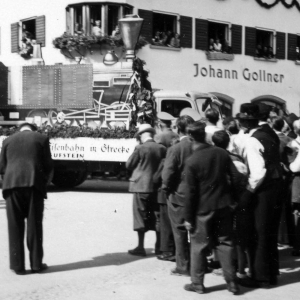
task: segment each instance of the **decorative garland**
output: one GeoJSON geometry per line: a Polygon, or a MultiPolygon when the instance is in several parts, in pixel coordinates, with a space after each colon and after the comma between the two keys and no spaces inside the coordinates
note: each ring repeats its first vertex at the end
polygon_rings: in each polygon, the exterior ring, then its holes
{"type": "MultiPolygon", "coordinates": [[[[54,39],[53,42],[54,47],[58,49],[65,50],[70,53],[72,51],[76,52],[82,56],[85,56],[81,53],[82,47],[91,50],[93,45],[98,45],[102,46],[107,45],[111,47],[122,47],[124,44],[122,38],[119,36],[112,37],[110,36],[99,36],[77,35],[71,35],[65,32],[63,35],[54,39]]],[[[136,46],[136,50],[138,50],[148,44],[148,43],[144,37],[140,36],[137,42],[136,46]]],[[[70,54],[68,58],[74,58],[70,54]]]]}
{"type": "Polygon", "coordinates": [[[293,8],[295,6],[300,12],[300,5],[298,1],[296,0],[294,0],[290,3],[286,3],[286,1],[284,0],[275,0],[275,2],[271,4],[266,3],[261,0],[256,0],[257,3],[261,6],[265,8],[269,9],[277,5],[277,4],[281,2],[287,9],[293,8]]]}
{"type": "Polygon", "coordinates": [[[132,108],[132,112],[130,126],[132,129],[136,126],[138,121],[141,123],[148,123],[154,126],[155,110],[155,103],[152,91],[151,83],[147,80],[149,72],[144,69],[145,61],[135,57],[132,67],[134,74],[136,80],[133,80],[129,91],[129,103],[132,108]]]}
{"type": "MultiPolygon", "coordinates": [[[[86,126],[76,127],[67,125],[63,125],[57,126],[52,127],[48,125],[44,125],[38,128],[39,133],[47,135],[50,139],[53,138],[70,138],[87,137],[92,138],[115,139],[127,139],[134,138],[135,132],[136,134],[136,129],[126,130],[122,128],[110,129],[93,129],[86,126]]],[[[16,126],[11,128],[0,128],[0,136],[9,136],[20,131],[16,126]]]]}

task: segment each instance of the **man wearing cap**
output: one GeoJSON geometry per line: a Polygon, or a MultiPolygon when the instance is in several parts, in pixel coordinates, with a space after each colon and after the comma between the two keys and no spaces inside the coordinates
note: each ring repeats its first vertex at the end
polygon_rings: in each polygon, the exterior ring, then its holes
{"type": "MultiPolygon", "coordinates": [[[[168,213],[167,204],[166,193],[159,187],[158,194],[158,201],[160,208],[159,220],[160,222],[160,249],[161,253],[156,257],[160,260],[175,261],[175,255],[174,257],[175,249],[174,239],[172,229],[168,213]]],[[[171,128],[172,124],[173,116],[165,112],[159,112],[157,115],[157,133],[154,137],[155,142],[164,146],[168,149],[173,145],[178,142],[179,137],[171,128]]]]}
{"type": "Polygon", "coordinates": [[[25,219],[27,219],[27,244],[29,251],[31,269],[34,274],[42,271],[47,268],[47,264],[42,264],[43,254],[43,229],[42,225],[44,205],[44,199],[47,198],[46,189],[47,184],[51,178],[53,166],[52,162],[48,137],[42,134],[35,132],[38,129],[33,125],[25,122],[20,128],[20,132],[16,133],[4,140],[1,152],[0,163],[0,172],[3,176],[3,181],[2,188],[3,196],[6,201],[9,239],[10,267],[17,275],[25,275],[24,241],[25,219]]]}
{"type": "MultiPolygon", "coordinates": [[[[248,183],[246,191],[241,197],[240,208],[253,211],[254,221],[254,234],[256,243],[254,251],[254,272],[253,277],[263,288],[277,283],[277,277],[279,270],[278,259],[277,242],[278,230],[277,226],[278,222],[276,212],[276,208],[279,204],[280,187],[282,182],[282,169],[280,163],[280,158],[278,137],[274,138],[272,133],[267,129],[259,126],[259,108],[256,104],[246,103],[241,105],[240,121],[241,125],[249,130],[249,138],[246,140],[245,151],[246,160],[249,171],[248,183]]],[[[249,224],[249,232],[251,229],[251,224],[249,224]]]]}
{"type": "Polygon", "coordinates": [[[166,154],[166,148],[162,145],[155,143],[153,137],[155,133],[155,129],[148,124],[141,124],[135,137],[140,140],[140,145],[138,145],[133,153],[129,158],[126,164],[127,169],[133,171],[130,180],[129,191],[134,193],[133,202],[134,231],[137,231],[138,235],[138,247],[128,251],[130,255],[146,256],[146,252],[144,246],[144,240],[145,232],[152,230],[156,231],[157,235],[157,239],[155,247],[155,252],[158,253],[160,248],[159,244],[160,240],[157,224],[157,215],[159,211],[157,200],[157,191],[160,180],[159,181],[160,176],[159,172],[161,163],[166,154]]]}
{"type": "Polygon", "coordinates": [[[162,173],[163,189],[168,194],[168,211],[171,222],[175,242],[176,254],[176,268],[171,270],[171,275],[188,276],[190,272],[189,267],[190,267],[188,235],[184,225],[184,217],[185,195],[186,190],[183,179],[183,172],[186,160],[192,153],[192,144],[186,133],[187,127],[195,121],[189,116],[185,115],[178,118],[176,124],[180,140],[181,141],[168,149],[167,155],[162,173]]]}

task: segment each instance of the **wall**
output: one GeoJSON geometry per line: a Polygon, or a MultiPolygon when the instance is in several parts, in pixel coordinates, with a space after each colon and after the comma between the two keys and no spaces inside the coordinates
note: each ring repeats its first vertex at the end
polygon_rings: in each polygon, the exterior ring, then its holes
{"type": "MultiPolygon", "coordinates": [[[[300,91],[298,78],[300,74],[300,66],[291,61],[285,59],[274,62],[255,61],[253,57],[236,54],[233,61],[208,61],[204,51],[194,49],[194,40],[192,49],[178,51],[152,49],[148,46],[139,51],[138,56],[146,61],[150,71],[150,79],[154,88],[167,89],[199,90],[205,92],[218,92],[231,96],[234,100],[234,114],[238,111],[240,103],[245,102],[262,95],[271,95],[287,100],[289,110],[299,114],[300,91]],[[262,70],[274,74],[280,74],[284,76],[281,83],[247,80],[243,79],[243,71],[246,67],[252,72],[262,70]],[[203,67],[209,70],[209,65],[216,70],[236,70],[238,74],[238,79],[214,78],[208,76],[204,77],[200,74],[195,77],[195,68],[194,64],[198,64],[200,69],[203,67]]],[[[183,1],[167,0],[163,1],[155,0],[119,0],[118,3],[127,3],[133,5],[136,12],[138,8],[176,13],[191,17],[226,21],[243,26],[243,41],[245,36],[245,26],[260,27],[272,29],[288,33],[300,33],[300,13],[296,8],[286,9],[281,3],[269,10],[262,8],[253,0],[193,0],[183,1]]],[[[61,35],[65,30],[65,8],[68,4],[84,2],[73,0],[29,0],[25,2],[21,0],[2,0],[2,8],[0,14],[1,40],[1,50],[0,59],[6,66],[18,66],[32,63],[26,61],[18,55],[10,52],[10,24],[32,16],[46,15],[46,45],[43,49],[43,54],[46,64],[63,63],[76,63],[65,58],[51,43],[54,38],[61,35]],[[19,7],[23,9],[15,9],[19,7]]],[[[101,62],[103,58],[96,50],[93,55],[89,55],[85,62],[92,63],[101,62]]]]}

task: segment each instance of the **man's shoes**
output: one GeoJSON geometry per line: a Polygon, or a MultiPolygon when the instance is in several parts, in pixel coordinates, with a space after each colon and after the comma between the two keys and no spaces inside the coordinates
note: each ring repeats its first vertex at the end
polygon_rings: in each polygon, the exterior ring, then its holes
{"type": "Polygon", "coordinates": [[[223,269],[221,268],[217,268],[219,269],[213,269],[211,273],[214,275],[219,276],[223,276],[223,269]]]}
{"type": "Polygon", "coordinates": [[[227,287],[228,291],[232,293],[233,295],[237,295],[239,292],[239,288],[237,284],[233,281],[227,283],[227,287]]]}
{"type": "Polygon", "coordinates": [[[259,286],[258,282],[251,278],[247,276],[246,277],[240,278],[239,277],[237,278],[238,282],[238,284],[244,287],[251,288],[258,288],[259,286]]]}
{"type": "Polygon", "coordinates": [[[271,288],[270,282],[264,281],[260,281],[259,283],[259,287],[263,289],[267,289],[271,288]]]}
{"type": "Polygon", "coordinates": [[[300,256],[300,250],[293,250],[291,253],[292,256],[300,256]]]}
{"type": "Polygon", "coordinates": [[[190,273],[187,271],[183,272],[185,271],[181,271],[176,268],[173,269],[172,268],[170,274],[172,275],[179,276],[183,276],[190,277],[190,273]]]}
{"type": "Polygon", "coordinates": [[[272,286],[276,286],[278,283],[277,276],[272,276],[270,279],[270,285],[272,286]]]}
{"type": "Polygon", "coordinates": [[[146,252],[144,248],[139,248],[137,247],[131,250],[128,250],[128,253],[132,255],[145,257],[146,256],[146,252]]]}
{"type": "Polygon", "coordinates": [[[175,261],[175,257],[172,252],[163,252],[162,254],[158,255],[157,254],[157,259],[165,261],[173,261],[173,262],[175,261]]]}
{"type": "Polygon", "coordinates": [[[207,267],[211,269],[217,269],[221,268],[220,262],[218,261],[211,260],[207,262],[207,267]]]}
{"type": "Polygon", "coordinates": [[[32,269],[32,271],[30,272],[35,273],[40,273],[48,269],[48,265],[44,263],[43,263],[40,268],[35,270],[36,269],[32,269]]]}
{"type": "Polygon", "coordinates": [[[11,270],[14,271],[16,275],[26,275],[26,270],[25,269],[22,269],[18,270],[11,270]]]}
{"type": "Polygon", "coordinates": [[[192,283],[190,284],[188,284],[184,285],[184,288],[186,291],[195,292],[199,294],[201,294],[205,293],[205,288],[203,284],[196,285],[192,283]]]}

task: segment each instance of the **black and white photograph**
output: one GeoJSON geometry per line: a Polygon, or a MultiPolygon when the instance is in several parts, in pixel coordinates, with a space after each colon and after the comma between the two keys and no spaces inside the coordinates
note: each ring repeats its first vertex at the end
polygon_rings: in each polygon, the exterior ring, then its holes
{"type": "Polygon", "coordinates": [[[233,298],[272,300],[297,299],[300,291],[300,0],[26,0],[0,0],[0,299],[7,300],[164,300],[229,299],[233,298]]]}

